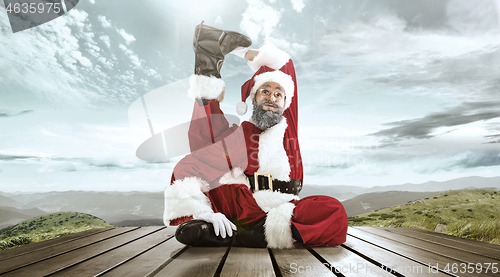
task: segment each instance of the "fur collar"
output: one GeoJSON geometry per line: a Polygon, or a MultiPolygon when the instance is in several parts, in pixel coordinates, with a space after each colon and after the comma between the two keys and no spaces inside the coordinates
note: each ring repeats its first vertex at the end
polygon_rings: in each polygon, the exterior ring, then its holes
{"type": "Polygon", "coordinates": [[[259,160],[259,166],[258,173],[270,173],[274,178],[283,181],[288,181],[290,180],[289,176],[291,171],[288,157],[284,148],[283,142],[284,136],[287,126],[286,118],[285,117],[276,125],[260,133],[258,158],[259,160]]]}

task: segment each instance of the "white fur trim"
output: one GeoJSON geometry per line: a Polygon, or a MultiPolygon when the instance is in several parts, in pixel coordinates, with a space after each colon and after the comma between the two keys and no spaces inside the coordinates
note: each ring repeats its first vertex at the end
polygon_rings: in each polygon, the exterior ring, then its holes
{"type": "Polygon", "coordinates": [[[285,203],[276,208],[271,209],[268,213],[264,226],[265,230],[265,237],[269,248],[285,249],[286,248],[293,248],[293,244],[294,240],[292,236],[291,225],[291,219],[295,206],[294,204],[290,203],[285,203]]]}
{"type": "Polygon", "coordinates": [[[239,115],[244,115],[247,111],[248,106],[247,105],[245,102],[239,102],[236,106],[236,110],[239,115]]]}
{"type": "Polygon", "coordinates": [[[273,178],[283,181],[290,181],[289,175],[291,171],[288,157],[284,148],[283,141],[284,134],[287,127],[286,119],[284,116],[279,123],[261,133],[259,140],[259,153],[258,151],[259,166],[258,173],[264,173],[271,174],[273,178]]]}
{"type": "Polygon", "coordinates": [[[290,58],[290,55],[274,46],[270,41],[265,41],[262,47],[258,49],[259,53],[252,61],[248,62],[249,65],[255,73],[261,66],[265,65],[274,69],[278,70],[288,62],[290,58]]]}
{"type": "Polygon", "coordinates": [[[245,184],[249,189],[250,187],[249,181],[247,177],[244,173],[243,169],[239,168],[240,167],[235,167],[229,172],[225,174],[219,179],[219,183],[222,185],[227,184],[245,184]]]}
{"type": "Polygon", "coordinates": [[[188,95],[192,100],[199,99],[207,99],[209,100],[216,99],[220,102],[222,102],[224,98],[225,88],[225,84],[223,80],[213,76],[209,77],[202,75],[198,75],[194,74],[189,77],[190,88],[188,90],[188,95]]]}
{"type": "Polygon", "coordinates": [[[258,191],[253,194],[253,196],[260,208],[266,213],[270,211],[271,209],[276,208],[285,203],[287,203],[293,200],[299,200],[298,196],[291,194],[283,193],[276,191],[271,191],[268,190],[264,191],[258,191]]]}
{"type": "Polygon", "coordinates": [[[166,188],[164,193],[165,197],[165,206],[163,218],[165,225],[169,225],[171,220],[177,218],[185,216],[190,216],[202,212],[211,212],[212,210],[210,202],[207,196],[203,192],[209,191],[209,184],[198,177],[187,177],[181,180],[176,180],[173,184],[166,188]]]}
{"type": "Polygon", "coordinates": [[[287,109],[290,105],[292,101],[294,94],[294,90],[295,86],[291,76],[281,71],[277,70],[278,71],[273,71],[265,72],[254,77],[255,83],[251,90],[250,94],[250,98],[253,102],[257,89],[266,82],[275,82],[279,84],[284,88],[286,97],[285,102],[284,109],[287,109]]]}

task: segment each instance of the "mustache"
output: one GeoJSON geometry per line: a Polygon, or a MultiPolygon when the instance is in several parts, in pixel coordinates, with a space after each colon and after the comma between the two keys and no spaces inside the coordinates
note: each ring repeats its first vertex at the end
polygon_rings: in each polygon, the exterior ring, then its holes
{"type": "Polygon", "coordinates": [[[279,108],[278,104],[275,102],[268,100],[266,100],[261,102],[257,105],[260,107],[261,107],[266,104],[269,104],[275,106],[277,108],[279,108]]]}

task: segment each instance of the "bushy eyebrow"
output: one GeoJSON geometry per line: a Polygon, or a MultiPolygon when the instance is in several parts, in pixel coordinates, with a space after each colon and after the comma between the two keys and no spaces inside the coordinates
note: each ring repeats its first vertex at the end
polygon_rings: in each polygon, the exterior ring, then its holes
{"type": "MultiPolygon", "coordinates": [[[[263,84],[262,86],[264,87],[271,88],[271,86],[267,84],[263,84]]],[[[284,89],[278,86],[277,89],[278,89],[283,92],[284,92],[284,89]]]]}

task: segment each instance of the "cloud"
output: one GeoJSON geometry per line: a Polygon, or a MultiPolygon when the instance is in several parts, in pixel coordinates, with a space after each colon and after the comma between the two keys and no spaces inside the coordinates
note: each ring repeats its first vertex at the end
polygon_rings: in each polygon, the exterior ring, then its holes
{"type": "Polygon", "coordinates": [[[171,166],[167,163],[160,164],[156,163],[150,163],[131,157],[90,158],[82,157],[76,158],[54,157],[43,157],[35,155],[22,155],[0,154],[0,163],[5,162],[11,165],[16,164],[31,164],[39,166],[38,173],[57,172],[86,171],[119,170],[153,169],[159,169],[171,166]]]}
{"type": "Polygon", "coordinates": [[[448,24],[462,33],[473,33],[494,31],[498,31],[500,26],[499,14],[500,6],[498,0],[478,0],[473,2],[465,0],[449,0],[446,7],[446,16],[448,20],[448,24]]]}
{"type": "Polygon", "coordinates": [[[81,65],[85,67],[90,68],[92,67],[92,64],[88,58],[82,56],[82,53],[79,51],[72,51],[70,54],[74,59],[78,61],[81,65]]]}
{"type": "Polygon", "coordinates": [[[298,12],[299,13],[301,13],[302,9],[305,7],[304,0],[291,0],[292,5],[294,10],[298,12]]]}
{"type": "Polygon", "coordinates": [[[447,127],[463,125],[478,121],[482,121],[500,117],[500,102],[467,102],[443,112],[432,113],[422,118],[387,123],[383,125],[396,126],[391,128],[379,131],[370,135],[385,137],[394,141],[399,141],[403,139],[408,139],[412,138],[417,139],[426,139],[436,136],[432,134],[438,127],[447,127]]]}
{"type": "Polygon", "coordinates": [[[500,153],[497,151],[491,151],[487,152],[479,151],[467,151],[469,152],[461,153],[457,154],[451,157],[447,165],[443,166],[443,169],[450,170],[460,168],[468,168],[487,167],[496,166],[500,165],[500,153]]]}
{"type": "Polygon", "coordinates": [[[111,22],[107,20],[105,16],[100,15],[96,18],[98,18],[98,20],[104,28],[108,28],[111,27],[111,22]]]}
{"type": "Polygon", "coordinates": [[[274,28],[278,25],[281,17],[281,13],[269,5],[267,5],[261,0],[247,0],[248,5],[245,11],[242,15],[242,20],[240,23],[240,27],[246,35],[247,34],[252,40],[256,41],[261,35],[265,38],[269,36],[273,32],[274,28]]]}
{"type": "Polygon", "coordinates": [[[500,143],[500,134],[495,134],[497,135],[491,135],[485,136],[485,138],[490,139],[492,140],[487,143],[500,143]]]}
{"type": "Polygon", "coordinates": [[[223,21],[221,16],[217,16],[217,18],[215,20],[215,25],[220,26],[224,25],[223,24],[223,21]]]}
{"type": "Polygon", "coordinates": [[[12,113],[8,111],[1,111],[0,109],[0,118],[3,117],[7,117],[18,116],[26,114],[31,113],[34,111],[32,110],[26,110],[16,113],[12,113]]]}
{"type": "Polygon", "coordinates": [[[123,29],[120,29],[116,31],[125,39],[127,45],[128,45],[132,42],[136,40],[134,36],[129,34],[124,30],[123,29]]]}
{"type": "Polygon", "coordinates": [[[307,53],[309,51],[309,47],[307,45],[294,42],[291,43],[286,40],[282,39],[278,39],[270,37],[271,38],[268,38],[275,46],[282,50],[283,50],[289,54],[292,58],[296,57],[300,57],[307,53]]]}
{"type": "Polygon", "coordinates": [[[3,161],[23,160],[32,159],[37,159],[40,158],[36,156],[18,155],[8,155],[0,154],[0,160],[3,161]]]}
{"type": "Polygon", "coordinates": [[[95,4],[95,0],[90,0],[88,1],[92,4],[95,4]]]}
{"type": "Polygon", "coordinates": [[[74,9],[58,19],[25,31],[14,34],[7,32],[5,27],[9,25],[6,13],[2,13],[0,7],[0,40],[2,44],[2,54],[0,58],[2,90],[17,92],[9,98],[13,101],[22,101],[26,103],[25,99],[41,99],[40,103],[51,102],[77,106],[87,106],[129,103],[137,98],[140,93],[154,89],[153,85],[162,81],[158,68],[152,68],[132,50],[127,47],[127,43],[131,43],[135,38],[123,29],[117,31],[108,27],[112,24],[103,16],[94,16],[78,9],[74,9]],[[126,41],[122,44],[113,42],[122,38],[126,41]],[[35,97],[26,97],[30,95],[35,97]]]}
{"type": "MultiPolygon", "coordinates": [[[[0,63],[10,70],[2,70],[2,86],[15,90],[28,91],[44,98],[50,99],[56,102],[62,102],[77,100],[80,104],[100,98],[98,89],[87,89],[83,82],[83,68],[91,67],[91,54],[83,53],[79,43],[94,45],[92,30],[88,25],[88,13],[74,9],[72,11],[55,20],[17,34],[10,34],[2,33],[2,55],[0,59],[0,63]],[[37,57],[36,60],[30,57],[37,57]]],[[[0,14],[1,25],[8,24],[0,14]]]]}
{"type": "MultiPolygon", "coordinates": [[[[122,51],[123,50],[130,60],[136,67],[140,67],[141,66],[141,62],[138,56],[132,51],[122,44],[120,44],[119,47],[122,51]]],[[[131,73],[132,72],[128,72],[127,74],[129,78],[131,73]]],[[[125,75],[124,77],[126,77],[125,75]]]]}
{"type": "Polygon", "coordinates": [[[105,35],[101,35],[100,37],[99,35],[99,38],[109,49],[111,45],[109,36],[105,35]]]}
{"type": "MultiPolygon", "coordinates": [[[[479,38],[474,42],[476,49],[464,48],[465,53],[449,56],[443,50],[443,53],[422,52],[419,56],[413,55],[407,57],[408,62],[402,62],[399,66],[405,69],[391,73],[385,75],[368,79],[377,84],[384,84],[404,90],[416,88],[421,88],[423,93],[441,94],[444,96],[453,96],[468,99],[475,98],[482,101],[486,96],[496,100],[497,93],[500,89],[500,82],[496,73],[498,65],[500,62],[500,46],[490,46],[490,40],[496,36],[490,37],[483,37],[479,38]]],[[[473,41],[455,41],[460,45],[473,41]]],[[[451,39],[449,43],[454,43],[451,39]]]]}
{"type": "Polygon", "coordinates": [[[106,158],[102,159],[88,158],[62,158],[54,157],[56,158],[44,159],[38,159],[39,165],[38,173],[59,172],[86,171],[120,170],[152,169],[161,168],[156,164],[147,163],[137,159],[131,160],[120,158],[106,158]]]}

